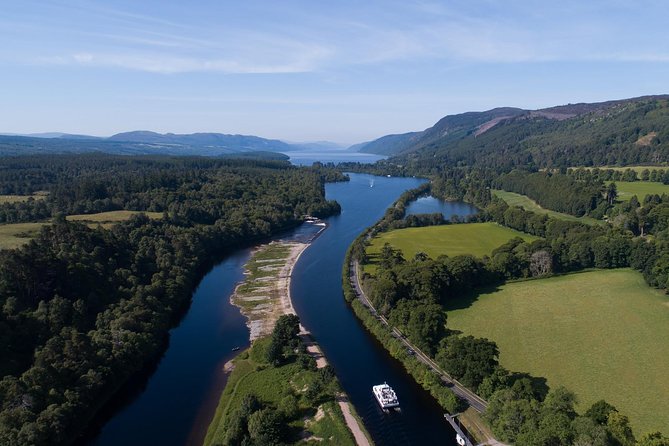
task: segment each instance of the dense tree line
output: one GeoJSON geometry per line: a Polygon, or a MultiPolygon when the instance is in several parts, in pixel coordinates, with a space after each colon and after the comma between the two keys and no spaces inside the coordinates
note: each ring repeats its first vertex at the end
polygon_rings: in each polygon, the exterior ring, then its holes
{"type": "Polygon", "coordinates": [[[495,188],[518,193],[529,197],[545,208],[577,216],[583,216],[595,209],[603,200],[602,192],[603,186],[602,182],[576,180],[571,176],[549,172],[539,172],[531,173],[519,170],[500,176],[492,183],[495,188]]]}
{"type": "MultiPolygon", "coordinates": [[[[65,180],[50,183],[76,204],[89,184],[103,185],[96,178],[108,179],[107,190],[132,202],[151,202],[165,196],[166,216],[158,221],[139,215],[108,230],[99,227],[95,229],[57,217],[36,238],[18,250],[0,252],[0,445],[64,444],[70,442],[85,426],[87,421],[121,385],[155,359],[163,349],[166,333],[186,307],[195,285],[212,261],[231,249],[301,222],[303,214],[324,215],[339,211],[338,204],[324,200],[322,174],[311,169],[297,169],[281,163],[200,160],[88,159],[73,157],[72,172],[63,175],[75,178],[68,190],[65,180]],[[133,175],[124,175],[120,166],[137,167],[133,175]],[[90,178],[76,169],[96,171],[90,178]],[[149,163],[144,176],[140,166],[149,163]],[[78,182],[76,174],[89,179],[78,182]]],[[[54,160],[55,179],[70,168],[67,160],[54,160]]],[[[58,192],[52,188],[53,200],[61,200],[58,192]]],[[[34,163],[46,170],[43,158],[34,163]]],[[[34,176],[49,177],[45,172],[34,176]]]]}
{"type": "MultiPolygon", "coordinates": [[[[75,156],[40,156],[9,158],[0,160],[0,190],[5,194],[32,194],[39,191],[48,193],[46,198],[17,203],[0,204],[0,221],[9,223],[42,220],[58,214],[86,214],[124,209],[139,211],[164,212],[193,223],[212,224],[223,217],[234,201],[241,199],[250,200],[255,188],[265,188],[267,180],[262,176],[236,174],[249,168],[298,170],[283,161],[218,159],[206,158],[130,157],[104,155],[79,155],[75,156]],[[221,191],[216,185],[222,182],[226,183],[226,191],[221,191]]],[[[296,207],[295,212],[303,214],[317,214],[320,209],[305,207],[291,196],[277,191],[272,205],[278,208],[296,207]]],[[[346,178],[336,170],[319,165],[311,168],[311,178],[296,181],[312,181],[315,175],[322,181],[342,181],[346,178]]],[[[322,190],[314,189],[311,193],[315,200],[322,195],[322,190]]]]}

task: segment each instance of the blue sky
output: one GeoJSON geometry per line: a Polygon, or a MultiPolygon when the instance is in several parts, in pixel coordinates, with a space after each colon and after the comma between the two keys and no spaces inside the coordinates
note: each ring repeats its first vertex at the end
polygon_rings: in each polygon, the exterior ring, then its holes
{"type": "Polygon", "coordinates": [[[450,1],[197,1],[55,1],[1,1],[0,30],[0,131],[21,133],[51,131],[105,135],[136,129],[182,133],[202,131],[250,134],[293,141],[326,140],[348,143],[429,127],[444,115],[503,106],[536,108],[573,102],[587,102],[669,92],[669,4],[665,1],[494,1],[490,0],[450,1]]]}

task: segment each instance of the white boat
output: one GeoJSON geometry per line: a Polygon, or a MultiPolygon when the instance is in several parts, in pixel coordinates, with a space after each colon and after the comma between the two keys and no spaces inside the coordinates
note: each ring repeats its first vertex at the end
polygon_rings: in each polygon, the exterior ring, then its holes
{"type": "Polygon", "coordinates": [[[383,384],[372,386],[373,393],[379,404],[383,409],[387,409],[392,408],[399,407],[399,403],[396,395],[393,389],[386,383],[383,384]]]}
{"type": "Polygon", "coordinates": [[[466,444],[466,442],[464,438],[463,438],[458,434],[456,434],[456,440],[457,444],[461,446],[465,446],[466,444]]]}

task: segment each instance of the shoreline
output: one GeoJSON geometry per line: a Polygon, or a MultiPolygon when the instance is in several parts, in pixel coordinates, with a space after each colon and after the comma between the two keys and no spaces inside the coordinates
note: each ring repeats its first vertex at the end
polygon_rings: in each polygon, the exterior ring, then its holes
{"type": "MultiPolygon", "coordinates": [[[[309,224],[323,226],[305,242],[285,241],[274,241],[259,246],[253,250],[251,258],[245,266],[245,277],[236,287],[229,301],[239,308],[242,315],[246,317],[249,330],[249,338],[252,344],[258,338],[270,335],[275,322],[281,315],[290,314],[297,315],[293,303],[291,289],[293,271],[301,256],[329,225],[321,220],[310,220],[309,224]],[[272,249],[278,251],[277,256],[269,256],[265,259],[257,259],[272,249]],[[287,254],[281,257],[281,251],[287,248],[287,254]]],[[[358,446],[372,446],[371,438],[362,424],[347,396],[343,392],[336,400],[346,424],[358,446]]],[[[310,355],[315,358],[318,369],[328,366],[328,362],[318,344],[308,330],[300,323],[300,337],[310,355]]],[[[225,364],[224,374],[229,375],[233,367],[232,360],[225,364]]]]}

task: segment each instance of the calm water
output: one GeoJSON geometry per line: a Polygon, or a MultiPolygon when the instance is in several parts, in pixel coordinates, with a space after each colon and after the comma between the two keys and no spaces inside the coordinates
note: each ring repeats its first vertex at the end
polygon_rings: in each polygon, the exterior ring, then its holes
{"type": "Polygon", "coordinates": [[[477,214],[478,210],[475,206],[459,201],[446,201],[430,196],[423,196],[410,203],[406,210],[407,215],[414,214],[424,214],[441,213],[446,219],[450,219],[454,215],[464,217],[477,214]]]}
{"type": "Polygon", "coordinates": [[[443,418],[443,412],[434,400],[404,371],[402,366],[388,354],[362,326],[344,300],[341,288],[341,273],[345,251],[354,238],[367,227],[382,217],[385,210],[403,191],[417,186],[424,181],[412,178],[388,178],[357,175],[351,175],[351,182],[326,185],[327,198],[336,200],[342,205],[342,214],[328,219],[329,227],[300,258],[293,272],[292,291],[295,308],[306,328],[313,333],[336,372],[345,390],[370,431],[377,445],[455,445],[454,433],[443,418]],[[385,415],[379,408],[372,395],[371,386],[388,381],[396,391],[402,408],[402,413],[385,415]],[[374,187],[369,186],[374,178],[374,187]]]}
{"type": "Polygon", "coordinates": [[[303,165],[310,166],[317,161],[324,163],[358,162],[361,163],[373,163],[379,160],[387,158],[385,156],[340,150],[341,151],[327,151],[323,152],[307,151],[286,152],[284,153],[290,157],[290,163],[297,165],[303,165]]]}
{"type": "MultiPolygon", "coordinates": [[[[454,434],[442,417],[442,411],[433,399],[415,383],[360,324],[344,301],[341,288],[341,275],[343,259],[347,247],[357,235],[380,218],[386,209],[403,191],[418,186],[423,180],[408,178],[391,178],[352,174],[350,182],[325,185],[328,199],[336,199],[342,206],[342,214],[328,219],[329,226],[302,255],[294,270],[292,285],[294,304],[304,324],[317,338],[349,396],[378,445],[438,444],[454,445],[454,434]],[[387,415],[380,411],[371,393],[371,386],[386,381],[397,391],[402,407],[402,413],[387,415]],[[369,186],[374,178],[374,187],[369,186]]],[[[82,443],[99,446],[163,444],[167,445],[200,444],[225,382],[221,371],[224,363],[234,356],[233,346],[248,346],[248,331],[238,309],[228,302],[237,282],[243,278],[243,266],[250,256],[250,249],[233,254],[216,266],[204,277],[194,294],[191,308],[180,324],[170,332],[169,347],[153,373],[132,392],[128,392],[109,409],[102,428],[82,443]]],[[[310,238],[318,227],[305,225],[278,238],[310,238]]]]}

